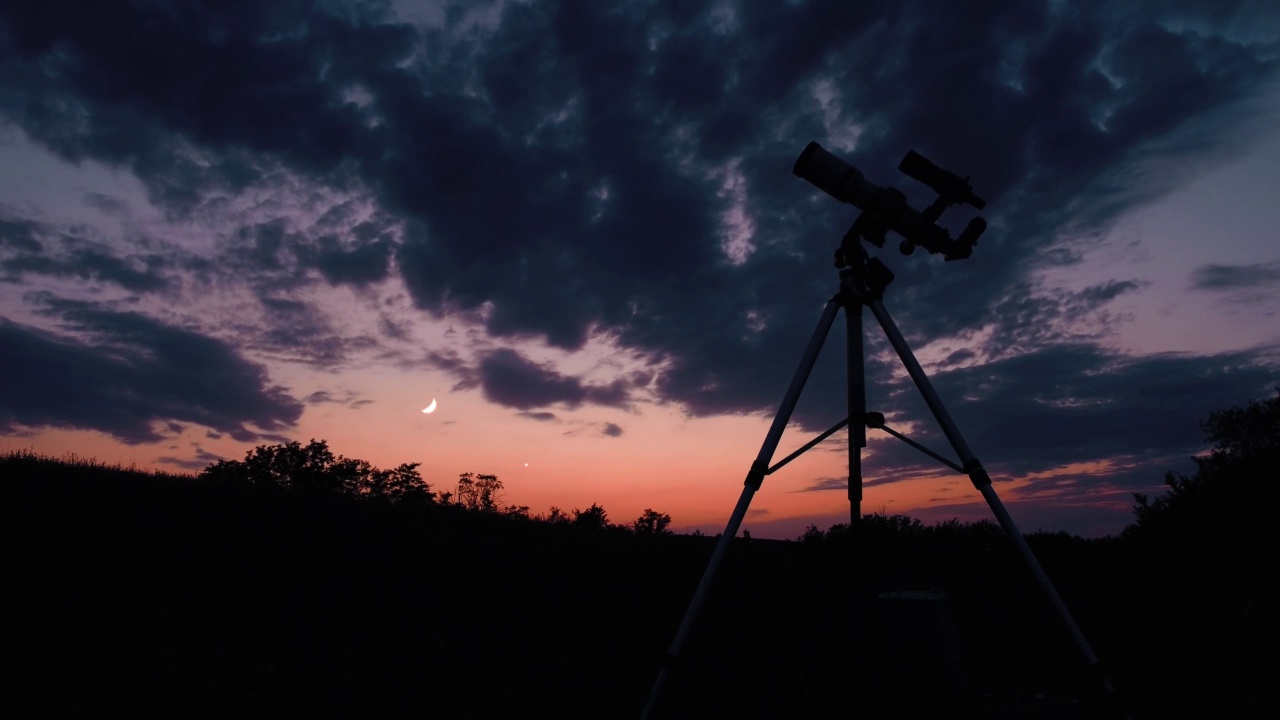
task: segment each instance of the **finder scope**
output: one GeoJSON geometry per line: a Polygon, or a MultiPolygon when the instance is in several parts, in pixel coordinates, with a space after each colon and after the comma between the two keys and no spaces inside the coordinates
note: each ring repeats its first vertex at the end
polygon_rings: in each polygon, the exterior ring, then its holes
{"type": "MultiPolygon", "coordinates": [[[[861,172],[823,148],[816,142],[811,142],[803,150],[792,169],[794,173],[841,202],[851,204],[863,211],[850,231],[851,235],[883,248],[887,231],[894,231],[904,238],[899,250],[908,255],[919,245],[932,253],[942,253],[947,261],[967,258],[987,224],[978,216],[970,221],[957,239],[953,240],[947,230],[935,224],[944,209],[953,204],[969,204],[978,209],[985,207],[985,201],[973,194],[967,178],[962,178],[937,166],[917,152],[909,151],[899,166],[900,171],[928,186],[938,194],[936,201],[922,212],[910,207],[904,194],[895,188],[879,186],[867,180],[861,172]]],[[[842,248],[843,254],[837,253],[837,265],[842,267],[852,248],[842,248]]]]}

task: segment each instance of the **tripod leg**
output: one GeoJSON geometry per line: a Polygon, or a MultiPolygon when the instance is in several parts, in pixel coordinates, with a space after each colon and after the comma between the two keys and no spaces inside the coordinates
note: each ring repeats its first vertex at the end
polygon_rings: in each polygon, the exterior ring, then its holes
{"type": "Polygon", "coordinates": [[[760,488],[774,453],[838,311],[840,303],[838,295],[827,303],[759,452],[746,477],[744,488],[723,532],[668,651],[661,670],[640,717],[644,719],[649,718],[659,699],[671,669],[683,646],[730,543],[736,535],[756,491],[760,488]]]}
{"type": "Polygon", "coordinates": [[[852,540],[852,556],[855,578],[860,568],[860,554],[859,525],[861,517],[861,502],[863,498],[861,454],[866,445],[866,406],[862,311],[863,303],[856,295],[849,293],[845,300],[846,323],[847,385],[847,409],[849,421],[848,450],[848,498],[850,505],[850,533],[852,540]]]}
{"type": "Polygon", "coordinates": [[[981,493],[1000,524],[1011,538],[1023,559],[1064,624],[1091,671],[1100,679],[1102,688],[1110,700],[1114,700],[1115,691],[1100,662],[1001,501],[993,489],[991,479],[964,439],[905,340],[879,299],[867,303],[961,461],[974,486],[981,493]]]}
{"type": "MultiPolygon", "coordinates": [[[[862,453],[867,444],[865,367],[864,357],[863,302],[856,294],[846,292],[844,299],[846,323],[847,410],[849,419],[847,448],[848,468],[848,481],[850,560],[853,596],[851,605],[849,646],[853,661],[849,678],[851,696],[857,697],[863,695],[864,673],[862,607],[862,565],[861,506],[863,498],[862,453]]],[[[851,274],[842,274],[842,279],[847,281],[851,274]]]]}

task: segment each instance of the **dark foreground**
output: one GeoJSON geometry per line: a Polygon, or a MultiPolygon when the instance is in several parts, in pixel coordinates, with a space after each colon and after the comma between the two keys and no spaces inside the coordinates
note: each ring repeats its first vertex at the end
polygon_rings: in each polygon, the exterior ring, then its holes
{"type": "MultiPolygon", "coordinates": [[[[169,480],[12,476],[2,478],[4,612],[0,634],[6,667],[1,711],[5,717],[213,717],[636,718],[712,548],[712,537],[638,537],[615,529],[593,530],[436,507],[408,509],[330,498],[201,486],[169,480]]],[[[1103,716],[1104,708],[1061,626],[1004,546],[916,558],[902,548],[868,546],[862,593],[854,593],[847,557],[835,544],[758,541],[736,541],[656,716],[661,717],[893,717],[1070,718],[1103,716]],[[883,600],[878,591],[945,589],[947,600],[883,600]]],[[[1040,543],[1042,559],[1136,718],[1271,716],[1276,630],[1274,603],[1247,582],[1225,587],[1222,576],[1181,576],[1130,551],[1062,540],[1040,543]]]]}

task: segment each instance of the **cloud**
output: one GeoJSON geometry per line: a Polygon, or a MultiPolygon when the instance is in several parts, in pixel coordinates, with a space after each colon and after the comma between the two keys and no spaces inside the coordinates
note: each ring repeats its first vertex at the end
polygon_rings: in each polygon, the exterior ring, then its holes
{"type": "Polygon", "coordinates": [[[1210,264],[1199,267],[1192,273],[1192,288],[1200,290],[1230,290],[1246,288],[1256,288],[1280,284],[1280,261],[1247,265],[1222,265],[1210,264]]]}
{"type": "Polygon", "coordinates": [[[943,397],[957,398],[951,412],[973,444],[1013,473],[1043,468],[1045,462],[1060,464],[1117,456],[1187,456],[1204,447],[1198,425],[1211,411],[1240,404],[1266,393],[1274,381],[1275,373],[1264,352],[1234,352],[1202,357],[1171,353],[1133,359],[1084,344],[1053,346],[1019,356],[940,374],[933,381],[943,397]]]}
{"type": "MultiPolygon", "coordinates": [[[[822,303],[836,288],[828,257],[855,214],[791,175],[791,164],[804,144],[817,138],[879,183],[903,186],[917,206],[933,198],[893,171],[905,150],[913,148],[971,180],[993,222],[971,260],[943,265],[932,257],[894,258],[889,303],[914,341],[927,342],[970,328],[997,326],[990,352],[1000,356],[1069,332],[1073,341],[1101,340],[1081,317],[1105,318],[1106,302],[1135,288],[1129,279],[1100,277],[1092,294],[1041,293],[1034,271],[1079,257],[1072,240],[1101,232],[1125,212],[1177,187],[1188,172],[1236,152],[1249,140],[1249,100],[1277,77],[1273,39],[1242,36],[1242,18],[1261,11],[1244,1],[1203,7],[1118,2],[1087,5],[904,2],[876,12],[854,13],[819,3],[710,5],[510,3],[488,7],[482,24],[445,12],[438,28],[400,23],[377,5],[296,1],[282,4],[185,3],[172,9],[124,7],[65,14],[43,4],[14,9],[0,28],[0,113],[61,158],[127,168],[141,180],[153,202],[176,218],[203,212],[250,189],[299,178],[300,193],[345,192],[369,200],[393,222],[362,232],[319,232],[275,220],[247,230],[235,255],[265,303],[291,301],[311,270],[331,284],[365,286],[398,272],[418,308],[433,315],[480,314],[489,337],[510,342],[536,339],[569,352],[602,335],[661,369],[651,391],[695,415],[769,412],[776,404],[822,303]]],[[[459,386],[477,382],[491,401],[517,408],[626,403],[627,387],[591,387],[510,353],[491,353],[459,386]]],[[[304,311],[293,307],[260,343],[295,359],[331,366],[372,339],[341,340],[304,311]]],[[[841,398],[837,359],[824,358],[812,382],[815,396],[796,416],[807,427],[825,427],[841,398]]],[[[32,239],[21,226],[0,226],[0,237],[31,250],[32,239]]],[[[91,272],[125,275],[99,258],[91,272]]],[[[953,209],[942,220],[960,225],[968,216],[953,209]]]]}
{"type": "Polygon", "coordinates": [[[156,459],[162,463],[174,465],[188,470],[197,471],[201,471],[210,465],[224,459],[215,453],[211,453],[196,445],[194,452],[194,457],[188,458],[184,458],[172,456],[162,456],[156,459]]]}
{"type": "Polygon", "coordinates": [[[605,423],[602,430],[602,434],[609,437],[620,437],[624,432],[621,427],[613,423],[605,423]]]}
{"type": "Polygon", "coordinates": [[[341,397],[335,396],[334,394],[324,390],[318,390],[310,394],[303,398],[303,402],[309,404],[316,404],[333,403],[346,406],[352,408],[358,408],[373,402],[372,400],[360,398],[358,393],[347,391],[343,392],[341,397]]]}
{"type": "Polygon", "coordinates": [[[247,361],[224,342],[130,312],[119,312],[93,304],[46,297],[43,302],[46,313],[59,319],[71,335],[50,333],[0,318],[0,368],[0,429],[14,433],[24,428],[52,427],[97,430],[128,443],[152,442],[162,438],[155,425],[173,420],[200,425],[242,441],[252,441],[295,424],[303,407],[282,389],[269,385],[264,368],[247,361]]]}
{"type": "Polygon", "coordinates": [[[588,403],[613,407],[624,407],[628,400],[628,391],[622,380],[603,386],[587,385],[577,378],[563,375],[550,367],[533,363],[514,350],[504,348],[487,353],[480,360],[477,370],[478,381],[485,397],[492,402],[522,410],[528,410],[560,403],[572,408],[588,403]]]}
{"type": "Polygon", "coordinates": [[[844,476],[832,477],[820,478],[813,481],[807,486],[799,490],[802,492],[807,492],[833,490],[847,490],[848,486],[848,477],[844,476]]]}
{"type": "Polygon", "coordinates": [[[38,238],[41,232],[39,224],[27,219],[15,217],[6,212],[0,212],[0,247],[7,247],[37,254],[43,247],[38,238]]]}
{"type": "Polygon", "coordinates": [[[349,284],[362,285],[378,281],[386,277],[391,249],[389,244],[381,242],[364,245],[348,251],[341,248],[337,240],[331,236],[325,236],[320,239],[316,265],[326,279],[333,284],[349,284]]]}
{"type": "Polygon", "coordinates": [[[128,204],[120,199],[107,194],[94,192],[86,193],[82,198],[82,202],[87,205],[94,208],[107,215],[118,215],[127,212],[128,208],[128,204]]]}
{"type": "Polygon", "coordinates": [[[151,292],[165,290],[168,286],[168,280],[154,271],[155,262],[152,267],[136,268],[130,263],[98,250],[83,248],[72,251],[65,259],[57,259],[44,255],[21,255],[3,260],[0,264],[0,268],[16,275],[33,274],[61,278],[77,278],[83,280],[94,280],[114,283],[127,290],[137,292],[151,292]]]}
{"type": "Polygon", "coordinates": [[[257,298],[264,311],[260,318],[254,318],[254,322],[240,322],[237,329],[245,346],[269,352],[280,359],[331,369],[343,366],[356,353],[379,347],[376,338],[367,334],[347,335],[332,325],[328,316],[313,304],[286,296],[269,295],[264,291],[257,298]]]}
{"type": "Polygon", "coordinates": [[[107,243],[60,231],[48,224],[22,218],[0,211],[0,269],[8,273],[15,282],[25,274],[114,284],[126,290],[139,293],[158,292],[168,289],[171,283],[162,271],[167,261],[163,255],[153,252],[136,252],[122,257],[107,243]]]}
{"type": "MultiPolygon", "coordinates": [[[[1267,395],[1275,383],[1269,350],[1226,353],[1201,357],[1175,353],[1135,359],[1083,343],[1045,347],[1015,356],[933,374],[932,383],[971,449],[983,462],[997,483],[1080,463],[1107,461],[1125,470],[1093,475],[1078,472],[1074,476],[1080,488],[1097,488],[1124,481],[1133,490],[1157,485],[1166,470],[1183,467],[1187,458],[1207,447],[1198,425],[1211,412],[1267,395]]],[[[917,426],[905,434],[936,452],[960,462],[915,388],[907,378],[868,387],[868,408],[886,413],[889,427],[904,431],[894,418],[920,418],[917,426]]],[[[937,462],[899,441],[875,442],[864,467],[867,486],[891,484],[903,480],[938,475],[942,471],[937,462]]],[[[816,479],[805,490],[843,489],[845,478],[816,479]]],[[[1032,478],[1031,488],[1043,488],[1056,480],[1032,478]]]]}

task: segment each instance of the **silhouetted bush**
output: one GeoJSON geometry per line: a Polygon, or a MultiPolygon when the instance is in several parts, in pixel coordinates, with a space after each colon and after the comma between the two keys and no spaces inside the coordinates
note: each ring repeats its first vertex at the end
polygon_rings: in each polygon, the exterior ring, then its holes
{"type": "Polygon", "coordinates": [[[575,527],[594,530],[608,527],[607,517],[607,513],[604,508],[594,503],[590,507],[584,510],[576,508],[573,511],[573,518],[572,523],[575,527]]]}
{"type": "Polygon", "coordinates": [[[671,523],[670,515],[646,508],[641,516],[634,521],[631,526],[634,532],[639,535],[650,536],[668,535],[672,532],[668,529],[671,523]]]}
{"type": "Polygon", "coordinates": [[[1217,553],[1224,547],[1250,547],[1269,539],[1271,516],[1280,497],[1280,485],[1276,481],[1280,460],[1280,392],[1278,388],[1276,396],[1261,402],[1250,400],[1247,405],[1212,412],[1200,425],[1212,447],[1207,455],[1192,457],[1197,469],[1189,476],[1172,472],[1166,473],[1165,484],[1169,490],[1153,500],[1145,494],[1135,493],[1135,522],[1125,530],[1125,537],[1152,549],[1160,548],[1183,561],[1194,558],[1203,563],[1212,564],[1217,553]]]}

